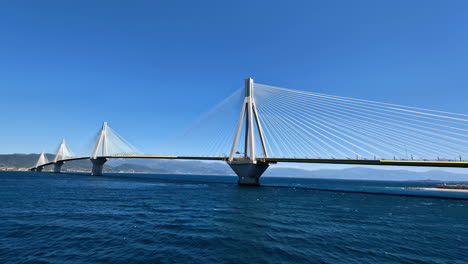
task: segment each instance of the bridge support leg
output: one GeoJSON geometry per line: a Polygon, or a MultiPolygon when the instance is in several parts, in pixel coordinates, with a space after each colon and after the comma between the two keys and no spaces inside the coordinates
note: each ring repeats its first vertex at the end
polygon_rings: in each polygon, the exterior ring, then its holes
{"type": "Polygon", "coordinates": [[[53,172],[56,173],[61,173],[61,169],[62,165],[66,162],[62,161],[56,161],[58,162],[54,163],[54,168],[53,172]]]}
{"type": "Polygon", "coordinates": [[[43,168],[44,167],[40,166],[36,168],[37,173],[38,172],[42,172],[43,168]]]}
{"type": "Polygon", "coordinates": [[[240,185],[259,186],[261,182],[259,181],[260,177],[269,166],[270,164],[265,162],[255,161],[232,161],[228,163],[229,165],[238,176],[238,184],[240,185]]]}
{"type": "Polygon", "coordinates": [[[104,163],[109,159],[106,158],[97,158],[93,159],[90,159],[92,163],[92,171],[91,175],[96,176],[101,176],[102,174],[103,167],[104,163]]]}
{"type": "Polygon", "coordinates": [[[38,169],[34,168],[31,168],[30,171],[36,171],[38,169]]]}

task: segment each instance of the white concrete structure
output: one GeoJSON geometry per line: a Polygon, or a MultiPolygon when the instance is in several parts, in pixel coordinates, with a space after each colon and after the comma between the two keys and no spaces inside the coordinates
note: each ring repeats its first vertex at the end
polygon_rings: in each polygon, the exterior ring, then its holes
{"type": "Polygon", "coordinates": [[[263,158],[268,158],[268,155],[263,131],[256,107],[254,95],[254,82],[252,78],[245,79],[245,95],[237,127],[228,162],[230,166],[238,176],[238,185],[259,185],[259,178],[268,167],[270,163],[259,161],[256,156],[255,131],[256,126],[263,153],[263,158]],[[245,119],[245,131],[243,159],[239,160],[235,160],[235,154],[238,153],[237,149],[241,132],[244,122],[245,119]]]}

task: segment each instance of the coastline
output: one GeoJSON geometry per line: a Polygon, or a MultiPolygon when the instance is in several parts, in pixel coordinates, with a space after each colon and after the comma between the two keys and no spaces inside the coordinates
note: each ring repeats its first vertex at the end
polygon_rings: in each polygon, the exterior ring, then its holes
{"type": "Polygon", "coordinates": [[[418,190],[437,191],[454,192],[467,192],[468,194],[468,190],[464,189],[449,189],[439,188],[431,187],[433,188],[417,187],[409,187],[405,189],[409,189],[418,190]]]}

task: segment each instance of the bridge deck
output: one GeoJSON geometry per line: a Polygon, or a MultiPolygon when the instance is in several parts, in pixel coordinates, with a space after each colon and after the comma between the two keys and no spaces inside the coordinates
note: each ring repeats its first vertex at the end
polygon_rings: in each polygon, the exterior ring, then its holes
{"type": "MultiPolygon", "coordinates": [[[[359,160],[353,159],[318,159],[296,158],[260,158],[257,160],[273,163],[283,162],[294,163],[309,163],[332,164],[370,165],[385,166],[414,166],[437,167],[451,167],[468,168],[468,162],[464,161],[431,161],[409,160],[369,160],[363,159],[359,160]]],[[[191,160],[202,160],[223,161],[227,161],[228,157],[213,157],[191,156],[161,156],[143,155],[141,156],[103,156],[98,158],[118,159],[122,158],[129,159],[168,159],[191,160]]],[[[77,160],[91,159],[89,157],[76,157],[60,160],[58,162],[67,162],[77,160]]],[[[55,162],[50,162],[39,166],[43,167],[55,164],[55,162]]],[[[246,160],[242,158],[237,158],[234,160],[246,160]]]]}

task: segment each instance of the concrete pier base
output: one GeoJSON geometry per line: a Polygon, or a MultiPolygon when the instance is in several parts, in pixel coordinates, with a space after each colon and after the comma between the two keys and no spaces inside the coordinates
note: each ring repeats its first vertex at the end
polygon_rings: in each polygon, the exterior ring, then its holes
{"type": "Polygon", "coordinates": [[[91,175],[96,176],[101,176],[102,174],[103,167],[104,163],[109,159],[106,158],[98,158],[94,159],[90,159],[92,163],[92,171],[91,175]]]}
{"type": "Polygon", "coordinates": [[[40,166],[36,168],[37,173],[38,172],[42,172],[42,171],[44,167],[40,166]]]}
{"type": "Polygon", "coordinates": [[[54,163],[54,167],[53,172],[56,173],[61,173],[61,169],[62,165],[66,162],[62,161],[57,161],[59,162],[54,163]]]}
{"type": "Polygon", "coordinates": [[[238,185],[260,186],[260,177],[269,166],[270,164],[265,162],[255,161],[233,161],[228,163],[229,165],[238,176],[238,185]]]}

